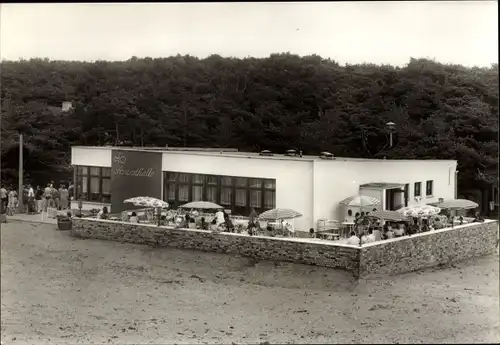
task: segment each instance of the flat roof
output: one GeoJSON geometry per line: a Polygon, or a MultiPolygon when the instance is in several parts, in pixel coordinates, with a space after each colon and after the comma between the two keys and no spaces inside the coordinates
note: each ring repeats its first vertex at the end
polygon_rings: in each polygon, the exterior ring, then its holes
{"type": "Polygon", "coordinates": [[[384,189],[390,189],[399,188],[404,186],[404,184],[400,183],[380,182],[377,182],[373,183],[369,183],[360,185],[360,188],[365,188],[384,189]]]}
{"type": "Polygon", "coordinates": [[[149,152],[153,151],[158,152],[162,152],[176,154],[186,154],[210,156],[217,156],[260,159],[283,160],[306,161],[328,161],[373,162],[413,162],[417,161],[424,162],[458,162],[455,160],[423,159],[387,159],[365,158],[341,157],[336,156],[331,159],[326,159],[322,158],[318,155],[288,156],[283,153],[275,153],[271,156],[265,155],[261,155],[257,152],[242,152],[232,148],[194,148],[172,147],[133,147],[111,146],[72,146],[72,148],[113,150],[119,150],[140,151],[149,152]]]}

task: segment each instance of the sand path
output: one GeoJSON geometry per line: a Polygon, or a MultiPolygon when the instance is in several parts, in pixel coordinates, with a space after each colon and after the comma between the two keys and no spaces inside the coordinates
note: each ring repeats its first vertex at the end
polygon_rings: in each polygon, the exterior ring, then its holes
{"type": "Polygon", "coordinates": [[[500,341],[499,278],[499,254],[443,268],[391,277],[355,282],[349,273],[318,267],[285,263],[259,262],[237,256],[151,247],[102,241],[73,239],[67,232],[56,231],[53,225],[11,223],[1,225],[1,336],[3,344],[28,344],[105,343],[128,344],[265,343],[471,343],[500,341]]]}

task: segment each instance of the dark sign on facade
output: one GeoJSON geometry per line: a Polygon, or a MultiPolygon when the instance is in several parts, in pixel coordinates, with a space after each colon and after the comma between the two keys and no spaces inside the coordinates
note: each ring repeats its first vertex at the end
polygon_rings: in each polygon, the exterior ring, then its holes
{"type": "Polygon", "coordinates": [[[135,207],[131,204],[124,204],[123,201],[129,198],[140,196],[147,196],[161,199],[162,167],[162,152],[156,152],[133,151],[123,150],[112,150],[111,189],[111,209],[113,213],[120,212],[127,209],[134,209],[135,207]]]}

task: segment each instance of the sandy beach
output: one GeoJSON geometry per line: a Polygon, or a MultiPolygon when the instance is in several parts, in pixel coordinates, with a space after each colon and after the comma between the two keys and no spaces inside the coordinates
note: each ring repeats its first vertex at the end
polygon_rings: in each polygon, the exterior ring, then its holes
{"type": "Polygon", "coordinates": [[[130,344],[311,343],[489,343],[500,342],[499,277],[499,254],[448,266],[396,276],[355,281],[350,273],[332,269],[287,263],[260,262],[237,256],[72,238],[68,232],[55,231],[55,225],[13,222],[1,225],[1,338],[3,344],[62,344],[89,343],[130,344]]]}

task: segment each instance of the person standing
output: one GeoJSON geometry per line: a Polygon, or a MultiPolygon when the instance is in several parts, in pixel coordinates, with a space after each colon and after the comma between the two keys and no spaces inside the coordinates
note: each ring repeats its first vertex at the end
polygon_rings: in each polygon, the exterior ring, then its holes
{"type": "Polygon", "coordinates": [[[69,192],[65,185],[63,184],[59,190],[60,204],[60,208],[63,210],[68,209],[69,196],[69,192]]]}
{"type": "Polygon", "coordinates": [[[36,212],[41,212],[43,209],[43,200],[42,202],[43,196],[43,191],[40,186],[37,186],[35,193],[36,212]]]}
{"type": "Polygon", "coordinates": [[[258,215],[254,208],[253,209],[252,207],[251,212],[249,216],[249,224],[252,224],[250,225],[255,226],[255,223],[258,217],[258,215]]]}
{"type": "Polygon", "coordinates": [[[69,201],[74,200],[75,195],[74,190],[74,186],[72,182],[73,181],[69,181],[68,191],[69,195],[69,201]]]}
{"type": "Polygon", "coordinates": [[[2,185],[0,189],[0,211],[1,213],[5,213],[7,209],[8,203],[8,193],[4,186],[2,185]]]}
{"type": "Polygon", "coordinates": [[[50,183],[49,185],[48,183],[44,191],[44,197],[45,199],[43,207],[43,211],[46,212],[47,212],[49,207],[52,207],[52,191],[50,183]]]}
{"type": "Polygon", "coordinates": [[[28,211],[28,214],[34,214],[35,212],[35,194],[34,190],[31,185],[32,184],[28,184],[27,188],[28,192],[27,190],[28,211]]]}
{"type": "Polygon", "coordinates": [[[53,200],[54,206],[57,210],[60,210],[60,199],[59,192],[54,186],[54,184],[51,184],[51,195],[53,200]]]}
{"type": "Polygon", "coordinates": [[[18,197],[17,193],[14,188],[15,187],[11,187],[8,196],[8,207],[10,215],[16,214],[15,213],[15,211],[17,207],[18,203],[18,197]]]}

